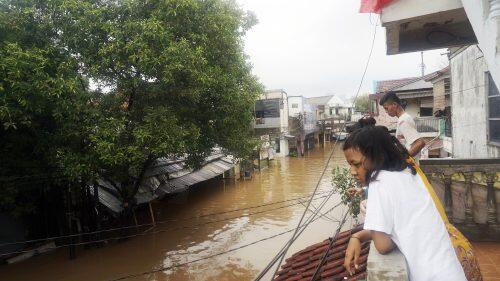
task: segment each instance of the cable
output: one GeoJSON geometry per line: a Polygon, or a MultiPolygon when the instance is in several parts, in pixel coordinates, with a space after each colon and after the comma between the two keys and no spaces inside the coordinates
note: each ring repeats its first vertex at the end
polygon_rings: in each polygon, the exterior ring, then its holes
{"type": "MultiPolygon", "coordinates": [[[[358,88],[355,96],[353,100],[353,104],[355,102],[359,94],[372,56],[377,32],[377,26],[375,26],[374,31],[373,37],[368,57],[358,88]]],[[[338,142],[338,138],[335,143],[331,153],[319,179],[314,192],[315,193],[333,156],[333,152],[335,151],[335,147],[338,142]]],[[[294,239],[298,231],[298,228],[302,221],[304,217],[306,212],[309,208],[311,201],[311,199],[307,205],[306,209],[303,214],[295,231],[290,241],[294,239]]],[[[284,257],[289,248],[292,244],[288,244],[283,254],[280,259],[275,273],[273,276],[275,276],[280,267],[284,257]]],[[[265,270],[261,272],[255,280],[260,280],[265,275],[272,265],[269,263],[265,270]]],[[[344,122],[343,126],[345,130],[346,121],[344,122]]]]}
{"type": "MultiPolygon", "coordinates": [[[[292,239],[291,239],[282,247],[278,253],[272,260],[268,265],[270,267],[280,258],[285,255],[285,250],[287,249],[288,243],[293,244],[308,226],[313,222],[319,218],[314,218],[314,215],[308,218],[308,219],[301,230],[299,231],[297,236],[292,239]]],[[[328,213],[330,212],[334,209],[343,204],[340,202],[337,204],[332,208],[325,213],[328,213]]],[[[271,268],[266,267],[265,274],[271,268]]],[[[276,273],[273,275],[276,276],[276,273]]],[[[317,215],[317,214],[318,213],[314,214],[317,215]]],[[[278,269],[279,271],[279,266],[278,269]]],[[[260,277],[261,278],[264,276],[260,277]]]]}
{"type": "MultiPolygon", "coordinates": [[[[103,233],[121,230],[134,228],[138,228],[148,226],[153,226],[156,224],[149,223],[145,224],[114,228],[90,232],[86,232],[77,234],[57,236],[30,240],[8,242],[0,244],[0,247],[10,245],[30,243],[38,242],[42,242],[48,240],[67,238],[89,235],[93,235],[103,233]]],[[[310,195],[304,196],[286,200],[267,203],[244,208],[235,209],[227,211],[207,214],[185,218],[179,219],[173,219],[158,221],[155,223],[157,224],[161,224],[169,222],[184,221],[206,217],[211,216],[220,215],[246,210],[254,209],[277,204],[308,198],[310,195]]],[[[317,193],[317,195],[324,194],[330,191],[324,191],[317,193]]]]}
{"type": "MultiPolygon", "coordinates": [[[[110,241],[117,240],[125,239],[156,234],[183,229],[190,229],[188,228],[196,229],[202,226],[215,223],[236,219],[249,216],[268,212],[286,208],[297,205],[302,203],[294,203],[287,205],[268,210],[261,211],[245,214],[247,215],[233,217],[201,223],[193,226],[180,226],[172,228],[144,233],[135,234],[108,238],[97,240],[66,244],[47,248],[47,250],[52,250],[65,247],[74,246],[79,246],[110,241]]],[[[30,252],[34,250],[21,250],[23,251],[18,251],[0,254],[0,256],[6,256],[16,254],[20,254],[30,252]]],[[[313,199],[315,200],[323,198],[328,197],[326,194],[325,196],[313,199]]]]}
{"type": "MultiPolygon", "coordinates": [[[[186,262],[166,267],[162,267],[154,270],[123,276],[109,281],[116,281],[125,280],[131,278],[139,277],[147,274],[151,274],[187,265],[193,263],[212,258],[225,254],[232,252],[248,247],[264,241],[269,240],[293,231],[295,229],[290,229],[288,230],[253,242],[225,251],[221,252],[201,258],[186,262]]],[[[340,205],[336,205],[327,211],[326,213],[330,212],[334,209],[340,205]]],[[[317,217],[311,222],[313,222],[322,217],[317,217]]],[[[305,225],[301,225],[302,229],[305,229],[305,225]]]]}
{"type": "Polygon", "coordinates": [[[336,241],[341,229],[345,223],[346,222],[347,216],[349,213],[349,209],[347,209],[343,218],[341,222],[336,230],[335,235],[330,240],[329,244],[322,257],[311,279],[311,281],[315,281],[317,276],[320,272],[321,268],[325,262],[329,252],[333,246],[335,241],[336,241]]]}

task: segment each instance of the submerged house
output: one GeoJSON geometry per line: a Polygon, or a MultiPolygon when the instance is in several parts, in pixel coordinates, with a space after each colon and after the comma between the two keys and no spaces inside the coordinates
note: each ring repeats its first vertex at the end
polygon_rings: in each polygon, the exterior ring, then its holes
{"type": "Polygon", "coordinates": [[[269,142],[269,146],[273,149],[273,154],[279,157],[286,157],[289,153],[288,139],[293,138],[289,133],[289,124],[288,95],[284,90],[280,89],[276,90],[270,90],[261,95],[256,102],[254,108],[254,133],[256,137],[269,142]]]}
{"type": "MultiPolygon", "coordinates": [[[[219,150],[215,150],[213,154],[206,158],[200,169],[194,170],[188,167],[185,163],[185,159],[175,159],[161,158],[157,159],[145,173],[145,179],[139,189],[135,197],[136,205],[146,204],[156,199],[161,199],[166,196],[180,193],[197,184],[222,175],[232,170],[235,166],[232,159],[228,157],[219,150]]],[[[122,198],[113,183],[100,178],[94,188],[90,189],[92,194],[97,193],[100,203],[116,215],[120,213],[124,210],[122,198]]]]}
{"type": "Polygon", "coordinates": [[[289,140],[289,144],[290,150],[296,151],[298,155],[303,155],[305,151],[313,148],[315,144],[315,138],[314,134],[318,131],[316,116],[316,111],[317,105],[308,103],[308,99],[302,96],[288,96],[289,112],[289,134],[295,137],[289,140]]]}

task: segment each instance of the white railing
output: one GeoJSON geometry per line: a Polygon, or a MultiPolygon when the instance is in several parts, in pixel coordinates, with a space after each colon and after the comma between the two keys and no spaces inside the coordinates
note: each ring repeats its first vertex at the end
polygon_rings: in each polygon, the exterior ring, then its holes
{"type": "Polygon", "coordinates": [[[435,132],[439,132],[439,128],[440,118],[434,117],[417,117],[416,119],[415,117],[415,122],[417,129],[418,132],[421,133],[435,132]]]}

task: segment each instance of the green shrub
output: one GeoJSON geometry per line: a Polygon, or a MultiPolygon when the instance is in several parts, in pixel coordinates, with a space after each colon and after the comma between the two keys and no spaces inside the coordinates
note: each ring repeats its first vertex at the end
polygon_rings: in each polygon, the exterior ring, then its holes
{"type": "Polygon", "coordinates": [[[356,219],[360,212],[360,206],[361,196],[351,196],[346,192],[349,188],[357,186],[356,180],[352,177],[348,168],[342,167],[336,167],[332,172],[332,183],[336,193],[340,194],[341,198],[341,202],[345,205],[349,207],[350,214],[356,219]]]}

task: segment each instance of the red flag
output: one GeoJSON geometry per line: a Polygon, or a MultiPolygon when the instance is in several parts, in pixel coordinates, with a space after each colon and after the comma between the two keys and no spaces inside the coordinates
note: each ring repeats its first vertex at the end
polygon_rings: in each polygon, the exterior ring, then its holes
{"type": "Polygon", "coordinates": [[[395,0],[361,0],[360,14],[361,13],[380,13],[383,7],[387,6],[390,3],[394,1],[395,0]]]}

